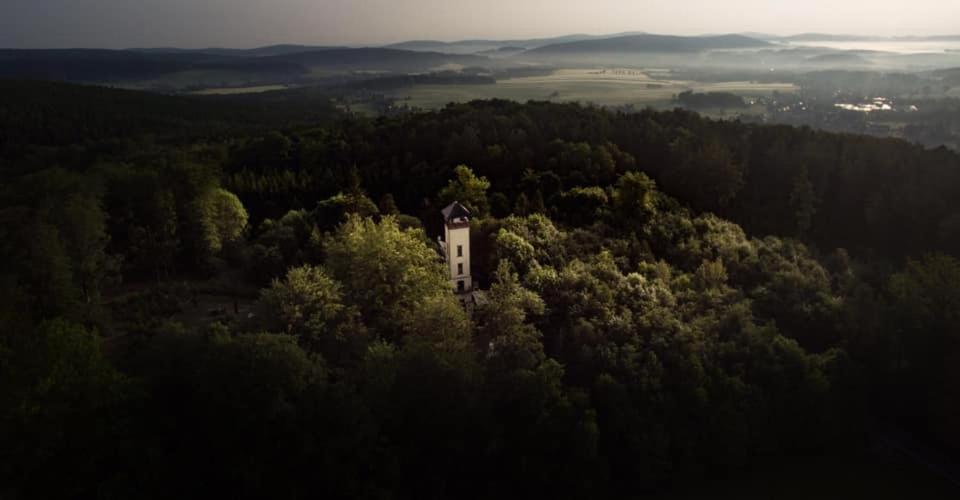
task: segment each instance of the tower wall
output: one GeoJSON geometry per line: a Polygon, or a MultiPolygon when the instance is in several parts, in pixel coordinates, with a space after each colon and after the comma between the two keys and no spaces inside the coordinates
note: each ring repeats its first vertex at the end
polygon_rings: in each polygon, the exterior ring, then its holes
{"type": "Polygon", "coordinates": [[[470,237],[470,229],[468,224],[446,225],[445,245],[448,269],[450,273],[451,285],[454,291],[470,291],[473,287],[471,272],[470,237]],[[464,282],[461,290],[459,282],[464,282]],[[461,264],[463,272],[460,272],[461,264]]]}

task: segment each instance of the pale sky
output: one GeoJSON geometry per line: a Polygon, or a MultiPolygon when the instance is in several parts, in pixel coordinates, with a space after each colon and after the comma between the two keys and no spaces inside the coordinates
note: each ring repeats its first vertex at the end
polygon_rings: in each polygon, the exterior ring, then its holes
{"type": "Polygon", "coordinates": [[[519,38],[544,37],[575,33],[603,34],[626,31],[642,31],[664,34],[698,34],[754,31],[779,34],[814,32],[884,35],[960,34],[960,0],[394,0],[0,0],[0,48],[90,47],[115,48],[152,46],[199,47],[250,47],[280,43],[324,45],[379,44],[413,39],[519,38]]]}

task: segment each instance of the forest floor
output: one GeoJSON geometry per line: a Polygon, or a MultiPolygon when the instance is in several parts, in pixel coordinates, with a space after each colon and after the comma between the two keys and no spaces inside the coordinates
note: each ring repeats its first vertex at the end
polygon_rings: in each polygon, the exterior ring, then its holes
{"type": "Polygon", "coordinates": [[[251,299],[228,295],[210,294],[197,294],[195,303],[191,301],[183,307],[182,311],[170,318],[191,327],[203,327],[214,322],[223,322],[227,323],[240,322],[250,319],[253,312],[253,307],[256,301],[251,299]]]}

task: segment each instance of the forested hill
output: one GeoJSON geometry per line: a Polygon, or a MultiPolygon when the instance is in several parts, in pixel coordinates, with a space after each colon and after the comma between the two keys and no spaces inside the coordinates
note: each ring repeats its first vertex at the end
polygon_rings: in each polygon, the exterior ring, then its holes
{"type": "MultiPolygon", "coordinates": [[[[734,220],[754,235],[775,234],[807,240],[825,251],[840,248],[898,258],[928,251],[960,252],[960,188],[960,156],[945,149],[928,150],[900,140],[841,135],[783,126],[763,126],[708,120],[684,111],[619,114],[573,104],[515,103],[500,101],[456,105],[440,112],[355,123],[335,132],[336,152],[323,145],[325,165],[358,166],[366,187],[378,196],[389,193],[412,209],[421,201],[422,189],[436,189],[444,182],[447,166],[465,163],[492,180],[506,207],[513,207],[520,194],[549,201],[570,188],[611,185],[621,170],[633,167],[648,174],[668,193],[697,210],[710,211],[734,220]]],[[[236,175],[255,172],[270,175],[272,165],[238,159],[236,175]]],[[[309,148],[309,141],[291,137],[296,147],[284,155],[297,156],[298,148],[309,148]]],[[[311,171],[311,165],[289,164],[296,171],[311,171]]]]}
{"type": "Polygon", "coordinates": [[[96,49],[0,49],[0,78],[39,79],[53,81],[104,82],[139,81],[154,79],[173,74],[191,71],[221,71],[250,74],[268,74],[278,78],[297,78],[306,73],[307,69],[292,62],[278,59],[236,57],[192,51],[174,52],[154,52],[96,49]]]}
{"type": "Polygon", "coordinates": [[[203,82],[215,86],[228,82],[247,85],[251,82],[301,83],[311,81],[319,74],[352,70],[377,71],[396,71],[402,73],[424,72],[448,64],[477,65],[489,61],[486,57],[475,55],[462,55],[383,48],[362,48],[275,46],[246,50],[176,50],[168,49],[146,50],[64,49],[0,49],[0,78],[150,86],[169,89],[182,88],[185,81],[202,86],[203,82]]]}
{"type": "MultiPolygon", "coordinates": [[[[207,115],[178,108],[194,101],[99,89],[51,87],[51,103],[75,94],[112,107],[3,101],[3,131],[28,123],[6,157],[0,198],[0,498],[367,498],[371,499],[618,498],[670,495],[675,486],[743,474],[785,456],[879,461],[874,451],[888,428],[905,429],[947,456],[957,456],[960,281],[957,155],[901,142],[708,120],[684,111],[623,114],[573,104],[477,102],[393,118],[276,123],[269,112],[250,127],[189,129],[192,119],[220,120],[219,100],[207,115]],[[456,298],[436,248],[441,209],[455,200],[471,211],[470,272],[483,291],[468,312],[456,298]],[[115,130],[132,147],[103,147],[115,130]]],[[[878,472],[850,489],[871,497],[956,499],[957,489],[920,470],[903,482],[878,472]]],[[[315,94],[283,96],[306,107],[315,94]]],[[[791,479],[809,484],[824,478],[804,475],[791,479]]]]}
{"type": "Polygon", "coordinates": [[[306,124],[324,124],[339,115],[322,91],[311,89],[292,90],[264,95],[213,96],[209,97],[168,96],[145,92],[52,82],[0,79],[0,178],[14,172],[28,171],[59,163],[89,163],[98,155],[110,155],[112,151],[138,148],[143,141],[186,143],[203,139],[220,139],[255,132],[306,124]]]}
{"type": "MultiPolygon", "coordinates": [[[[707,120],[685,111],[618,114],[572,104],[520,104],[498,101],[455,106],[439,112],[366,122],[360,119],[335,134],[347,147],[322,146],[327,169],[357,165],[369,188],[379,196],[388,192],[412,207],[419,201],[418,183],[438,187],[447,165],[466,163],[494,180],[512,206],[525,177],[555,179],[539,193],[546,200],[567,188],[611,184],[616,169],[630,162],[659,182],[662,189],[698,210],[708,210],[736,221],[752,233],[798,237],[826,250],[838,248],[898,257],[934,250],[960,253],[960,209],[951,202],[960,196],[960,157],[944,149],[929,150],[898,140],[833,134],[783,126],[763,126],[707,120]]],[[[49,146],[108,144],[145,137],[224,137],[313,123],[328,123],[336,114],[321,91],[308,89],[246,96],[187,98],[55,83],[0,81],[0,155],[7,171],[31,157],[32,168],[49,159],[49,146]]],[[[233,161],[225,175],[279,175],[286,171],[316,175],[316,159],[304,159],[315,142],[295,132],[291,151],[274,152],[286,158],[280,171],[263,159],[233,161]]],[[[333,188],[320,185],[303,188],[328,192],[333,188]]]]}

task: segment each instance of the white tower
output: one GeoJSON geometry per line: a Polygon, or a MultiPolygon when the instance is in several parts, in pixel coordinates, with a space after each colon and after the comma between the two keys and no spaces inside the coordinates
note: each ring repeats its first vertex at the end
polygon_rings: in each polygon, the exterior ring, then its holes
{"type": "Polygon", "coordinates": [[[445,259],[450,273],[451,287],[458,293],[463,293],[471,291],[473,287],[471,274],[469,210],[458,202],[454,202],[442,210],[444,221],[444,240],[442,245],[445,259]]]}

